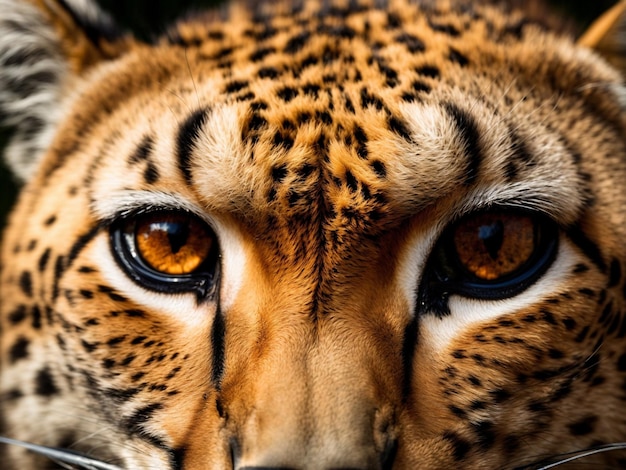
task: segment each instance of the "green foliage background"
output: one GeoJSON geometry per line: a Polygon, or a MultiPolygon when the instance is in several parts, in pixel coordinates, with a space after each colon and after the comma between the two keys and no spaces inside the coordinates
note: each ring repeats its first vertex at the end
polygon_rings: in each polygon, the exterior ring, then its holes
{"type": "MultiPolygon", "coordinates": [[[[100,0],[99,4],[116,18],[122,27],[134,31],[136,35],[144,39],[149,39],[156,36],[165,31],[166,27],[182,14],[218,4],[221,0],[129,0],[125,1],[115,0],[100,0]]],[[[588,0],[548,0],[556,12],[564,17],[573,18],[580,30],[584,29],[590,22],[613,4],[617,0],[596,0],[592,2],[588,0]]],[[[15,198],[17,187],[7,168],[0,163],[0,230],[4,225],[6,216],[15,198]]],[[[8,136],[8,130],[0,131],[0,151],[5,146],[8,136]]]]}

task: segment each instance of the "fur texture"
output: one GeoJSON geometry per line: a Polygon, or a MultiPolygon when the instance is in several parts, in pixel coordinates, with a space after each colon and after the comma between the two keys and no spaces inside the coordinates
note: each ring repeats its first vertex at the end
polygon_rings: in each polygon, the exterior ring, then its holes
{"type": "MultiPolygon", "coordinates": [[[[571,452],[626,440],[626,156],[623,71],[610,65],[590,48],[621,40],[612,26],[581,47],[514,10],[476,2],[347,0],[241,3],[179,22],[152,45],[117,32],[112,21],[89,2],[0,0],[0,110],[17,132],[5,156],[25,186],[2,241],[0,407],[4,436],[79,452],[124,469],[169,468],[173,470],[280,468],[307,469],[532,468],[571,452]],[[189,253],[201,253],[201,266],[182,275],[149,267],[157,252],[160,267],[189,253]]],[[[45,468],[49,461],[15,446],[2,446],[3,468],[45,468]]],[[[626,464],[623,450],[589,456],[583,463],[616,468],[626,464]]]]}

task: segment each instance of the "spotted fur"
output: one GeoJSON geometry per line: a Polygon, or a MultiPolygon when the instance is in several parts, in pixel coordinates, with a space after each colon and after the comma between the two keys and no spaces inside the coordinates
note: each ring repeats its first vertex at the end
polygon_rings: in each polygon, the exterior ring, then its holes
{"type": "MultiPolygon", "coordinates": [[[[0,0],[0,108],[17,131],[5,155],[17,176],[26,182],[2,242],[0,411],[3,436],[78,452],[124,469],[357,469],[534,468],[575,451],[626,441],[626,92],[622,69],[624,1],[609,24],[577,45],[514,9],[466,1],[348,0],[239,3],[182,21],[153,43],[145,44],[117,30],[111,19],[86,0],[0,0]],[[538,214],[558,228],[558,249],[544,273],[518,293],[494,300],[444,293],[436,300],[424,294],[434,248],[447,229],[464,216],[498,207],[538,214]],[[111,236],[122,221],[156,209],[183,211],[206,221],[217,234],[220,249],[219,282],[206,292],[158,293],[136,282],[121,263],[111,236]],[[596,46],[614,63],[613,67],[589,48],[596,46]]],[[[49,460],[12,445],[0,448],[3,468],[52,468],[49,460]]],[[[626,466],[626,453],[613,450],[587,458],[584,464],[615,468],[626,466]]]]}

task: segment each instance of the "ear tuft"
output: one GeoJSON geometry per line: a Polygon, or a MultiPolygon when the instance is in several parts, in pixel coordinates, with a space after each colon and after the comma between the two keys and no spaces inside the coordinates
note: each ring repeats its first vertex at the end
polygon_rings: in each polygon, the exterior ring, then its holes
{"type": "Polygon", "coordinates": [[[578,44],[593,49],[601,55],[608,61],[622,72],[622,75],[626,77],[626,0],[621,0],[614,6],[597,19],[578,40],[578,44]]]}
{"type": "Polygon", "coordinates": [[[72,79],[78,77],[95,64],[121,55],[129,46],[130,38],[120,33],[111,19],[88,0],[0,0],[0,89],[0,123],[13,128],[13,133],[5,152],[5,159],[19,180],[26,181],[34,172],[41,156],[52,140],[56,123],[60,117],[61,103],[72,79]]]}

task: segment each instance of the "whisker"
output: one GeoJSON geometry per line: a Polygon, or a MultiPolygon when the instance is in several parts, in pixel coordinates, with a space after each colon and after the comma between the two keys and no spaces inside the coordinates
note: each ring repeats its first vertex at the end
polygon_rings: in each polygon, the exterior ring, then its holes
{"type": "Polygon", "coordinates": [[[74,451],[44,446],[17,440],[0,436],[0,443],[18,446],[47,457],[63,466],[70,469],[73,468],[60,463],[69,464],[87,470],[124,470],[120,467],[94,459],[74,451]]]}
{"type": "Polygon", "coordinates": [[[621,442],[619,443],[615,443],[603,445],[597,447],[560,454],[534,463],[515,468],[515,470],[548,470],[567,463],[594,455],[606,452],[618,450],[626,450],[626,442],[621,442]],[[560,458],[560,460],[554,461],[555,458],[560,458]],[[551,463],[546,463],[549,461],[553,461],[551,463]]]}

